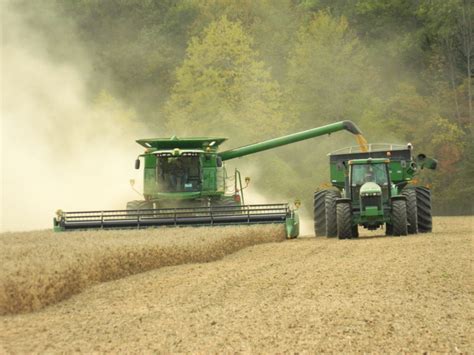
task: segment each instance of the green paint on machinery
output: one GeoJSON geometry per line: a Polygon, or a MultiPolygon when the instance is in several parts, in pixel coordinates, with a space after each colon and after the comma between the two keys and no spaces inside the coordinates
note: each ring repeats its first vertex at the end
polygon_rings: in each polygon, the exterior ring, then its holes
{"type": "Polygon", "coordinates": [[[140,169],[143,160],[143,200],[131,201],[127,203],[126,210],[110,211],[68,212],[58,211],[54,224],[56,230],[62,230],[96,228],[142,228],[154,226],[210,225],[227,224],[284,223],[289,238],[296,238],[299,233],[299,220],[296,205],[293,209],[287,204],[246,205],[243,192],[251,179],[246,178],[244,184],[238,169],[230,176],[225,169],[225,161],[237,158],[343,130],[356,134],[362,133],[352,121],[342,121],[336,123],[220,152],[219,148],[227,139],[220,137],[166,138],[140,139],[136,141],[145,148],[145,152],[138,157],[135,163],[135,168],[140,169]]]}
{"type": "Polygon", "coordinates": [[[431,199],[431,192],[427,187],[414,185],[416,176],[423,169],[436,169],[437,161],[422,154],[413,157],[412,145],[369,144],[366,152],[361,151],[358,147],[345,148],[329,155],[331,188],[323,189],[314,193],[314,212],[315,234],[319,236],[336,237],[343,239],[358,237],[358,225],[373,231],[385,225],[386,234],[396,236],[432,231],[431,199]]]}

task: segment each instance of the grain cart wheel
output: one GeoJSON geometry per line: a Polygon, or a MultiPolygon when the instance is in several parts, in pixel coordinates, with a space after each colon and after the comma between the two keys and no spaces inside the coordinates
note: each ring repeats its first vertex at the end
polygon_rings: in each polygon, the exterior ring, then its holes
{"type": "Polygon", "coordinates": [[[325,199],[326,213],[326,237],[335,237],[338,235],[337,228],[337,220],[336,203],[336,199],[341,196],[339,191],[333,190],[327,190],[325,199]]]}
{"type": "Polygon", "coordinates": [[[410,188],[406,188],[401,192],[406,198],[407,219],[408,225],[408,234],[418,234],[418,222],[417,199],[417,194],[415,189],[410,188]]]}
{"type": "Polygon", "coordinates": [[[337,204],[336,210],[337,212],[337,235],[339,239],[347,239],[352,237],[352,216],[351,207],[350,203],[342,202],[337,204]]]}
{"type": "Polygon", "coordinates": [[[325,198],[327,190],[323,190],[314,193],[314,201],[313,205],[314,209],[314,229],[316,237],[321,236],[326,236],[326,219],[325,202],[325,198]]]}
{"type": "Polygon", "coordinates": [[[393,236],[406,236],[408,233],[407,219],[406,200],[392,200],[392,208],[391,215],[393,230],[393,236]]]}
{"type": "Polygon", "coordinates": [[[431,200],[431,192],[428,188],[424,187],[416,187],[417,208],[418,220],[418,231],[421,233],[428,233],[432,232],[432,214],[431,207],[432,209],[431,200]]]}

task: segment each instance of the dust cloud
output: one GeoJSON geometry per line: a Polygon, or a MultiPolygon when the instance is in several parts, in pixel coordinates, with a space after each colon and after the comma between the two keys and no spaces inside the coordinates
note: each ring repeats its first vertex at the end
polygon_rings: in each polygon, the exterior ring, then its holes
{"type": "MultiPolygon", "coordinates": [[[[86,90],[85,80],[93,74],[84,69],[88,67],[86,56],[73,62],[54,60],[44,38],[31,27],[22,14],[13,10],[10,3],[2,3],[3,33],[1,47],[2,58],[1,151],[1,190],[0,231],[26,230],[51,227],[54,214],[57,209],[70,210],[82,210],[124,208],[127,201],[141,197],[128,186],[130,177],[140,181],[133,167],[134,158],[143,151],[133,140],[146,136],[144,127],[136,121],[134,114],[105,92],[92,97],[86,90]]],[[[64,52],[70,51],[78,52],[76,44],[70,43],[70,48],[63,48],[64,52]]]]}

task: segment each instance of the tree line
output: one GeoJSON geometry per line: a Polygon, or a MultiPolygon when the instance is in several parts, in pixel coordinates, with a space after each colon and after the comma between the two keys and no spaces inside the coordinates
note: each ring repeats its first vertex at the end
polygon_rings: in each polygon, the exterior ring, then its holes
{"type": "MultiPolygon", "coordinates": [[[[88,85],[91,102],[106,93],[123,103],[137,114],[130,116],[147,124],[151,136],[180,135],[217,135],[231,138],[228,148],[349,118],[359,125],[370,142],[412,143],[416,150],[436,157],[440,161],[437,172],[421,175],[422,183],[432,185],[434,204],[438,213],[472,213],[474,189],[473,97],[473,32],[472,3],[467,0],[238,0],[50,0],[46,2],[19,1],[16,6],[30,13],[29,22],[49,39],[50,52],[59,60],[75,60],[65,49],[73,41],[80,44],[90,63],[88,85]],[[55,27],[59,16],[62,28],[59,34],[55,27]]],[[[328,179],[327,153],[354,141],[341,133],[331,138],[302,143],[297,147],[277,150],[249,158],[248,164],[262,168],[257,173],[260,187],[267,195],[287,198],[300,197],[309,206],[313,189],[328,179]]],[[[245,162],[238,163],[245,170],[245,162]]]]}

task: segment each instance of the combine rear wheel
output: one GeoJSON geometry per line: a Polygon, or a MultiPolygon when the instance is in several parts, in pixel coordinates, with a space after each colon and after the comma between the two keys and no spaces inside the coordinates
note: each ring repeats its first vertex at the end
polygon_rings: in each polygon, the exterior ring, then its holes
{"type": "Polygon", "coordinates": [[[406,198],[407,219],[408,225],[408,234],[418,234],[418,222],[417,199],[417,194],[415,189],[410,188],[406,188],[401,192],[406,198]]]}
{"type": "Polygon", "coordinates": [[[408,233],[407,219],[406,200],[393,200],[392,203],[392,210],[391,215],[393,231],[393,236],[406,236],[408,233]]]}
{"type": "Polygon", "coordinates": [[[418,218],[418,231],[421,233],[428,233],[432,232],[432,213],[431,196],[431,192],[428,188],[424,187],[416,187],[417,210],[418,218]]]}
{"type": "Polygon", "coordinates": [[[314,193],[314,201],[313,205],[314,209],[314,229],[316,237],[321,236],[326,236],[326,219],[325,198],[327,190],[323,190],[314,193]]]}
{"type": "Polygon", "coordinates": [[[327,237],[336,237],[338,234],[338,224],[337,220],[336,201],[337,198],[340,198],[340,192],[335,190],[327,190],[325,199],[326,213],[326,233],[327,237]]]}
{"type": "Polygon", "coordinates": [[[339,239],[351,239],[353,230],[352,223],[352,218],[351,207],[350,203],[339,203],[336,208],[337,214],[337,235],[339,239]]]}
{"type": "Polygon", "coordinates": [[[153,207],[153,203],[149,201],[141,200],[136,200],[128,202],[127,201],[126,209],[129,210],[133,210],[152,209],[153,207]]]}

